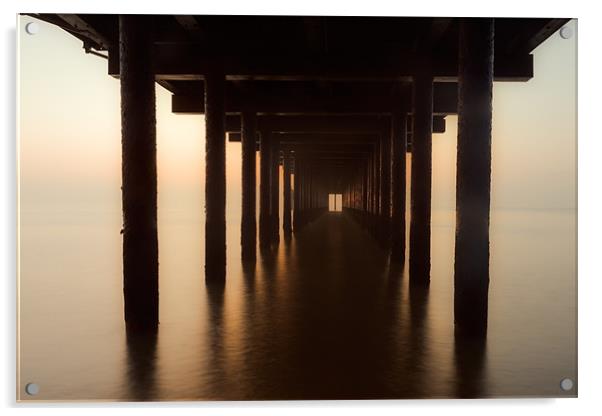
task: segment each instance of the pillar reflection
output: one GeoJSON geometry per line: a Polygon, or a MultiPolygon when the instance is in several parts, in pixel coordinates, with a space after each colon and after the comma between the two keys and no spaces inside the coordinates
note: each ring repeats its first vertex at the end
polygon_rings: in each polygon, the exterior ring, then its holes
{"type": "Polygon", "coordinates": [[[230,382],[226,372],[226,358],[224,349],[225,333],[224,310],[225,284],[221,282],[214,282],[206,285],[207,305],[207,315],[208,321],[206,337],[208,348],[210,368],[208,372],[209,380],[202,380],[208,387],[209,392],[209,397],[220,400],[224,398],[229,392],[227,388],[230,382]]]}
{"type": "Polygon", "coordinates": [[[486,370],[485,372],[486,352],[486,337],[478,336],[466,336],[456,331],[454,342],[455,387],[455,396],[461,398],[481,398],[487,396],[486,370]]]}
{"type": "Polygon", "coordinates": [[[126,365],[127,377],[127,384],[126,389],[129,398],[136,401],[156,400],[157,396],[156,376],[157,346],[158,330],[153,328],[145,330],[126,328],[127,366],[126,365]]]}

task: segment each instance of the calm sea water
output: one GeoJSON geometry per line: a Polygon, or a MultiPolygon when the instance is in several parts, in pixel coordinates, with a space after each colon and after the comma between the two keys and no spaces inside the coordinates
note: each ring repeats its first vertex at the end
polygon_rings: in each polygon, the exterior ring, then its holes
{"type": "Polygon", "coordinates": [[[160,326],[157,336],[126,335],[122,316],[121,221],[119,209],[25,210],[21,211],[20,292],[19,399],[26,400],[338,399],[353,398],[405,398],[573,396],[577,391],[562,392],[558,385],[565,376],[576,380],[576,234],[575,211],[493,211],[491,227],[491,275],[488,336],[484,343],[454,338],[453,313],[454,212],[433,211],[431,284],[428,291],[410,288],[404,270],[390,266],[382,252],[355,222],[340,213],[326,214],[290,241],[282,241],[276,250],[258,257],[257,266],[243,269],[239,260],[239,218],[236,212],[228,212],[228,275],[225,289],[207,290],[203,279],[203,210],[159,209],[160,274],[160,326]],[[22,392],[27,382],[39,383],[40,393],[32,398],[22,392]]]}

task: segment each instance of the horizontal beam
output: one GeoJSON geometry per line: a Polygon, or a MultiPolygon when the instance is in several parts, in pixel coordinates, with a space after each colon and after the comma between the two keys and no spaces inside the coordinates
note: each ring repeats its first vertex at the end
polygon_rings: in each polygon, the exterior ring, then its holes
{"type": "MultiPolygon", "coordinates": [[[[253,53],[229,55],[223,51],[209,50],[202,45],[192,42],[180,42],[174,43],[164,42],[154,44],[155,69],[156,79],[173,80],[200,80],[217,66],[222,67],[227,80],[260,80],[297,81],[301,80],[410,81],[418,69],[416,65],[416,56],[411,53],[346,53],[322,55],[318,56],[304,53],[297,53],[293,50],[288,54],[269,54],[253,53]]],[[[522,54],[514,56],[496,56],[494,67],[494,80],[509,81],[525,81],[533,77],[533,64],[532,55],[522,54]]],[[[457,81],[458,67],[457,56],[434,56],[432,69],[435,80],[450,81],[457,81]]],[[[109,54],[109,75],[119,77],[119,53],[117,48],[112,47],[109,54]]]]}
{"type": "MultiPolygon", "coordinates": [[[[321,141],[330,142],[338,140],[371,140],[376,135],[386,130],[389,119],[373,117],[363,115],[359,116],[291,116],[259,117],[259,130],[267,128],[274,132],[281,131],[272,137],[276,139],[291,141],[321,141]]],[[[226,130],[230,142],[241,142],[240,127],[240,116],[226,116],[226,130]]],[[[433,133],[444,133],[446,129],[445,116],[433,116],[433,133]]],[[[408,128],[412,127],[411,116],[408,116],[408,128]]],[[[411,135],[410,129],[407,135],[411,135]]]]}
{"type": "Polygon", "coordinates": [[[380,136],[373,134],[354,134],[350,133],[328,134],[302,133],[279,133],[271,135],[273,140],[282,143],[324,143],[333,144],[372,143],[376,142],[380,136]]]}
{"type": "Polygon", "coordinates": [[[285,150],[305,151],[311,153],[322,153],[326,152],[333,153],[358,153],[356,152],[367,153],[373,151],[374,147],[372,143],[360,144],[357,143],[353,144],[347,144],[343,145],[339,144],[331,144],[323,143],[319,144],[313,143],[280,143],[280,149],[285,150]]]}
{"type": "MultiPolygon", "coordinates": [[[[319,86],[314,83],[288,82],[268,82],[248,83],[252,86],[244,88],[237,84],[228,83],[226,90],[226,113],[231,115],[240,114],[244,109],[251,108],[260,115],[279,114],[358,114],[362,113],[375,114],[390,114],[394,108],[405,107],[411,109],[411,90],[407,85],[403,93],[395,91],[395,83],[363,83],[359,84],[339,83],[326,87],[319,86]]],[[[178,87],[178,94],[172,95],[172,112],[178,114],[204,114],[204,88],[202,83],[190,82],[191,86],[188,93],[182,86],[178,87]]],[[[433,95],[433,114],[457,114],[457,83],[435,83],[433,95]]]]}
{"type": "MultiPolygon", "coordinates": [[[[381,132],[388,128],[390,117],[369,115],[333,115],[329,116],[321,115],[289,115],[285,116],[261,116],[257,118],[257,131],[267,130],[277,133],[339,133],[368,134],[376,134],[381,132]]],[[[226,119],[225,129],[227,133],[234,132],[240,132],[240,116],[228,115],[226,119]]]]}
{"type": "Polygon", "coordinates": [[[522,19],[510,18],[496,18],[495,27],[496,25],[495,34],[496,39],[500,36],[506,40],[501,45],[495,44],[496,53],[517,54],[528,53],[534,49],[553,34],[570,20],[566,18],[544,19],[546,18],[526,18],[522,19]]]}
{"type": "Polygon", "coordinates": [[[68,29],[63,26],[62,27],[70,32],[79,34],[91,40],[94,44],[95,49],[100,50],[108,50],[110,46],[110,42],[108,38],[97,31],[94,27],[84,20],[83,15],[71,14],[58,14],[57,16],[68,24],[72,28],[68,29]]]}

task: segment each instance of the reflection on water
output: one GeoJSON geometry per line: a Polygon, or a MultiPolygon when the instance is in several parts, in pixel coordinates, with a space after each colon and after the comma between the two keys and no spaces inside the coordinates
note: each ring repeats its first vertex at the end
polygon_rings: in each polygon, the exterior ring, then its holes
{"type": "Polygon", "coordinates": [[[487,396],[487,383],[483,373],[486,354],[486,340],[482,337],[473,337],[465,338],[457,335],[454,339],[454,360],[456,372],[455,379],[456,383],[455,396],[461,398],[475,398],[487,396]]]}
{"type": "Polygon", "coordinates": [[[410,286],[404,267],[389,262],[386,255],[355,222],[342,213],[326,214],[290,239],[282,239],[278,247],[260,251],[256,264],[240,264],[237,227],[228,227],[228,278],[225,284],[205,286],[202,270],[202,221],[165,222],[160,229],[160,323],[158,332],[136,333],[126,331],[122,320],[121,275],[119,255],[118,215],[71,227],[28,221],[22,230],[21,385],[33,380],[42,386],[38,399],[180,400],[185,399],[328,399],[530,396],[575,395],[558,391],[559,379],[576,376],[574,277],[574,218],[572,213],[493,213],[489,332],[486,340],[454,336],[453,317],[453,212],[433,215],[432,278],[430,287],[410,286]],[[73,268],[58,267],[69,260],[73,268]],[[66,237],[57,242],[57,232],[66,237]]]}
{"type": "Polygon", "coordinates": [[[156,393],[156,376],[155,371],[157,356],[156,352],[158,330],[152,329],[141,331],[134,331],[126,328],[127,352],[127,377],[128,379],[127,388],[132,399],[138,401],[152,400],[156,393]]]}

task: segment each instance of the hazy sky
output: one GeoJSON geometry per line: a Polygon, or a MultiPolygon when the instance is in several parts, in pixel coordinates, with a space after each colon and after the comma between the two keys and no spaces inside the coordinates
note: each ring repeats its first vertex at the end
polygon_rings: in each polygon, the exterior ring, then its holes
{"type": "MultiPolygon", "coordinates": [[[[24,33],[24,24],[34,19],[21,16],[19,30],[19,100],[21,210],[60,210],[67,206],[74,208],[120,210],[120,126],[119,81],[107,75],[107,60],[84,53],[81,42],[57,27],[40,22],[40,32],[34,36],[24,33]]],[[[494,83],[493,155],[492,170],[492,208],[529,209],[573,209],[576,203],[576,35],[566,41],[556,34],[535,50],[535,77],[527,83],[494,83]]],[[[202,116],[170,114],[170,93],[157,85],[157,141],[160,208],[182,204],[202,206],[204,179],[204,128],[202,116]]],[[[433,136],[433,209],[442,209],[455,207],[456,116],[447,116],[447,133],[433,136]]],[[[240,143],[228,143],[227,148],[228,211],[240,207],[240,143]]],[[[570,24],[576,33],[575,22],[570,24]]]]}

